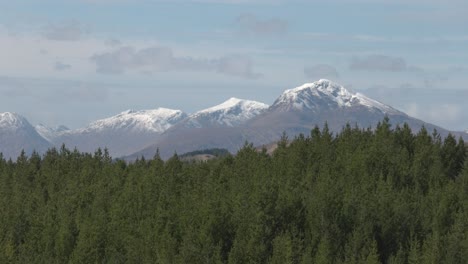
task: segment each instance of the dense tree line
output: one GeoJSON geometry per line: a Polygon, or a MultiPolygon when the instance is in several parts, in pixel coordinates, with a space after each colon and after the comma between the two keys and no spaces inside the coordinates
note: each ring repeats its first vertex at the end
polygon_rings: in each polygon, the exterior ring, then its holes
{"type": "Polygon", "coordinates": [[[230,152],[226,149],[217,148],[214,148],[210,149],[198,150],[194,151],[185,153],[181,155],[180,154],[180,158],[187,158],[198,155],[211,155],[217,157],[222,157],[230,155],[230,152]]]}
{"type": "Polygon", "coordinates": [[[282,138],[272,156],[247,144],[236,154],[205,162],[183,163],[176,154],[165,162],[157,155],[151,160],[140,159],[131,164],[112,160],[106,151],[97,150],[93,155],[65,149],[51,149],[44,155],[33,154],[29,157],[23,154],[15,161],[0,159],[0,263],[311,263],[466,263],[468,256],[468,164],[465,160],[465,143],[450,136],[442,140],[436,132],[430,133],[423,128],[415,135],[408,126],[392,128],[386,118],[373,130],[347,126],[335,136],[326,127],[313,129],[309,135],[301,135],[293,139],[282,138]]]}

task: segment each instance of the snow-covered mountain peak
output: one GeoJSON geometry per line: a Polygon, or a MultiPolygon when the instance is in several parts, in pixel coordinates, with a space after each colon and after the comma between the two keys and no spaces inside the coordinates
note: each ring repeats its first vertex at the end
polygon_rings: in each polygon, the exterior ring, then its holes
{"type": "Polygon", "coordinates": [[[335,102],[341,107],[351,105],[351,99],[353,99],[353,94],[347,90],[342,86],[325,79],[319,79],[321,80],[311,83],[306,83],[298,87],[291,89],[286,90],[275,103],[285,103],[292,104],[295,108],[300,109],[307,108],[311,108],[310,102],[315,98],[326,98],[331,99],[335,102]]]}
{"type": "Polygon", "coordinates": [[[118,115],[96,121],[90,124],[85,128],[80,130],[79,132],[102,131],[109,129],[114,130],[122,129],[131,131],[152,132],[162,133],[174,124],[188,116],[180,110],[176,110],[165,108],[158,108],[151,110],[143,110],[137,111],[133,110],[129,110],[122,112],[118,115]]]}
{"type": "Polygon", "coordinates": [[[126,115],[131,114],[136,112],[136,111],[132,109],[128,109],[128,110],[121,112],[120,115],[126,115]]]}
{"type": "Polygon", "coordinates": [[[255,101],[241,99],[233,97],[220,104],[197,112],[191,115],[188,122],[189,126],[196,127],[201,127],[205,125],[213,125],[233,127],[244,123],[266,110],[269,106],[263,103],[255,101]]]}
{"type": "Polygon", "coordinates": [[[28,121],[26,118],[16,113],[7,112],[3,113],[0,113],[0,150],[6,158],[16,159],[24,150],[27,155],[31,154],[34,150],[40,153],[44,152],[51,146],[47,140],[40,136],[34,128],[28,121]]]}
{"type": "Polygon", "coordinates": [[[265,109],[269,106],[265,104],[260,102],[240,99],[238,98],[233,97],[218,105],[199,111],[193,114],[193,115],[197,115],[207,113],[211,113],[220,111],[227,112],[228,112],[236,108],[240,108],[245,111],[255,111],[259,109],[265,109]]]}
{"type": "Polygon", "coordinates": [[[30,126],[29,122],[22,116],[16,113],[8,112],[3,112],[5,113],[0,113],[0,128],[4,128],[12,130],[13,129],[22,128],[20,127],[30,126]]]}
{"type": "Polygon", "coordinates": [[[311,83],[307,83],[295,88],[286,90],[275,102],[272,107],[287,110],[295,109],[296,110],[302,110],[307,109],[316,110],[322,107],[334,107],[343,108],[357,106],[363,106],[374,109],[377,109],[385,113],[396,113],[398,111],[386,105],[365,96],[365,95],[351,91],[338,84],[326,79],[319,79],[321,80],[311,83]]]}
{"type": "Polygon", "coordinates": [[[241,99],[233,97],[220,104],[213,107],[202,110],[197,112],[197,113],[208,112],[212,112],[227,109],[234,107],[238,104],[242,102],[242,99],[241,99]]]}

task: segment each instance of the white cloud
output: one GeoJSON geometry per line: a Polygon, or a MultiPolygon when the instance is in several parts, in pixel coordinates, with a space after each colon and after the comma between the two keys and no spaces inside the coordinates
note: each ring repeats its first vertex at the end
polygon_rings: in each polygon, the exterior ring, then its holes
{"type": "Polygon", "coordinates": [[[262,75],[254,72],[251,58],[239,55],[227,56],[212,59],[176,56],[170,48],[166,47],[155,46],[141,49],[137,49],[131,46],[125,46],[109,52],[99,53],[92,56],[91,60],[96,66],[96,72],[104,74],[123,74],[127,71],[132,70],[137,70],[141,72],[152,73],[175,71],[189,71],[193,72],[204,71],[212,71],[228,75],[246,78],[257,78],[262,75]]]}
{"type": "Polygon", "coordinates": [[[250,35],[255,36],[273,36],[282,35],[288,32],[289,27],[288,22],[284,20],[279,18],[261,19],[256,16],[252,14],[243,14],[237,18],[236,23],[239,28],[244,32],[250,35]]]}
{"type": "Polygon", "coordinates": [[[54,64],[54,69],[57,71],[63,71],[71,69],[72,66],[70,64],[66,64],[62,62],[58,61],[54,64]]]}
{"type": "Polygon", "coordinates": [[[430,107],[427,105],[423,105],[419,103],[413,102],[406,105],[404,111],[409,115],[420,119],[426,121],[431,122],[435,124],[441,124],[456,123],[460,121],[462,117],[463,110],[461,106],[457,104],[444,103],[430,107]]]}
{"type": "Polygon", "coordinates": [[[119,46],[122,44],[120,40],[112,38],[110,38],[106,40],[105,43],[106,45],[114,47],[119,46]]]}
{"type": "Polygon", "coordinates": [[[405,60],[400,57],[394,57],[382,55],[370,55],[366,57],[352,57],[349,67],[352,70],[379,71],[400,72],[406,71],[408,67],[405,60]]]}
{"type": "Polygon", "coordinates": [[[441,85],[425,86],[424,83],[417,86],[409,84],[405,84],[398,87],[390,87],[381,85],[361,91],[370,97],[390,105],[408,114],[409,115],[430,123],[435,124],[448,129],[459,130],[468,126],[468,106],[465,101],[468,96],[468,91],[460,88],[457,89],[448,85],[441,85]]]}
{"type": "Polygon", "coordinates": [[[336,79],[340,77],[336,68],[330,65],[326,64],[316,64],[318,65],[308,66],[304,68],[304,72],[305,76],[314,80],[317,79],[325,78],[336,79]]]}
{"type": "Polygon", "coordinates": [[[0,71],[2,75],[21,77],[36,77],[40,78],[49,77],[53,77],[57,74],[57,70],[65,70],[71,68],[66,65],[73,66],[73,71],[62,71],[65,76],[74,77],[95,73],[93,64],[89,62],[89,56],[94,53],[101,52],[108,49],[102,40],[94,38],[84,38],[78,41],[59,41],[46,38],[42,35],[31,32],[26,32],[16,35],[11,35],[5,32],[2,32],[0,27],[0,59],[0,71]]]}
{"type": "Polygon", "coordinates": [[[252,79],[256,79],[262,76],[263,74],[255,73],[253,69],[253,62],[251,58],[247,56],[234,55],[232,56],[222,57],[221,59],[217,60],[216,64],[217,72],[225,74],[230,75],[252,79]]]}
{"type": "Polygon", "coordinates": [[[9,98],[33,98],[39,102],[57,102],[61,101],[70,102],[102,102],[108,99],[110,86],[105,84],[78,81],[28,78],[21,78],[0,76],[0,95],[9,98]]]}
{"type": "Polygon", "coordinates": [[[412,65],[408,65],[405,59],[401,57],[388,56],[384,55],[373,54],[363,57],[353,57],[350,62],[349,69],[355,71],[370,71],[393,72],[422,72],[425,70],[420,67],[412,65]]]}
{"type": "Polygon", "coordinates": [[[81,24],[75,21],[68,21],[66,22],[57,23],[48,25],[44,28],[43,33],[44,37],[50,40],[63,41],[76,41],[81,39],[89,33],[81,24]]]}

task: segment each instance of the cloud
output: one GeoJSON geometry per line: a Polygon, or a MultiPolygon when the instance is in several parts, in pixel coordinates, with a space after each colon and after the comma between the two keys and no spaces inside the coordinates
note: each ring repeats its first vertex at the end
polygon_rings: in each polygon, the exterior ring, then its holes
{"type": "Polygon", "coordinates": [[[449,68],[448,66],[447,72],[450,74],[456,74],[465,72],[466,69],[462,66],[450,66],[449,68]]]}
{"type": "Polygon", "coordinates": [[[0,96],[11,98],[20,98],[29,99],[33,98],[39,102],[55,102],[53,103],[62,102],[66,103],[75,102],[81,103],[84,102],[101,102],[106,101],[109,95],[109,85],[97,83],[91,83],[78,81],[26,78],[20,78],[0,76],[0,96]]]}
{"type": "Polygon", "coordinates": [[[326,64],[319,64],[312,66],[308,66],[304,68],[304,73],[306,77],[316,80],[315,79],[327,78],[334,79],[340,78],[338,72],[336,68],[330,65],[326,64]]]}
{"type": "Polygon", "coordinates": [[[107,87],[97,87],[96,84],[80,82],[77,82],[66,88],[58,87],[51,89],[52,93],[49,93],[46,99],[52,101],[56,100],[57,97],[61,98],[65,98],[72,101],[79,102],[84,102],[82,101],[91,102],[103,102],[107,100],[109,96],[109,91],[107,87]]]}
{"type": "Polygon", "coordinates": [[[406,60],[400,57],[389,56],[383,55],[374,54],[364,57],[353,57],[350,62],[349,69],[355,71],[371,71],[394,72],[411,72],[418,73],[425,72],[423,68],[416,66],[407,64],[406,60]]]}
{"type": "Polygon", "coordinates": [[[87,30],[83,29],[83,26],[79,23],[75,21],[69,21],[67,22],[63,22],[59,24],[58,23],[54,24],[50,24],[44,28],[43,32],[43,36],[50,40],[63,41],[77,41],[81,39],[88,34],[87,30]]]}
{"type": "Polygon", "coordinates": [[[54,69],[57,71],[63,71],[71,69],[72,66],[68,64],[62,63],[64,62],[57,61],[54,65],[54,69]]]}
{"type": "Polygon", "coordinates": [[[419,85],[403,84],[397,87],[391,87],[382,85],[378,85],[362,91],[362,93],[370,97],[392,106],[406,113],[411,116],[418,118],[426,122],[432,123],[448,129],[460,130],[468,127],[468,106],[465,101],[468,96],[468,90],[462,89],[449,89],[442,85],[437,88],[434,86],[425,86],[424,82],[419,85]]]}
{"type": "Polygon", "coordinates": [[[224,57],[218,60],[216,63],[217,72],[225,74],[230,75],[252,79],[256,79],[262,76],[262,75],[253,71],[253,62],[250,57],[238,55],[234,56],[224,57]]]}
{"type": "Polygon", "coordinates": [[[400,57],[394,57],[382,55],[370,55],[364,58],[354,57],[352,58],[349,67],[352,70],[359,71],[357,70],[374,71],[400,72],[409,70],[405,60],[400,57]]]}
{"type": "Polygon", "coordinates": [[[131,3],[139,3],[137,2],[144,3],[164,3],[166,2],[178,4],[187,3],[197,3],[218,4],[245,4],[249,5],[254,4],[260,4],[275,5],[283,3],[289,3],[294,2],[299,3],[308,1],[306,0],[74,0],[81,2],[98,4],[131,3]]]}
{"type": "Polygon", "coordinates": [[[252,59],[250,57],[238,55],[227,56],[214,59],[208,59],[188,57],[179,57],[174,55],[172,49],[165,47],[151,47],[138,50],[130,46],[126,46],[113,51],[94,55],[89,59],[96,64],[96,72],[104,74],[123,74],[129,70],[139,70],[142,72],[151,73],[177,71],[206,72],[212,71],[228,75],[251,79],[259,78],[261,75],[254,72],[252,59]]]}
{"type": "Polygon", "coordinates": [[[120,40],[112,38],[110,38],[106,40],[105,43],[108,46],[114,47],[119,46],[122,44],[120,40]]]}
{"type": "Polygon", "coordinates": [[[426,107],[428,106],[419,103],[413,102],[406,105],[404,109],[407,114],[414,117],[437,124],[441,124],[454,123],[460,122],[462,118],[463,109],[461,105],[448,103],[439,104],[437,107],[426,107]]]}
{"type": "Polygon", "coordinates": [[[450,79],[446,76],[445,76],[437,74],[438,75],[432,75],[425,78],[423,82],[424,83],[424,87],[429,88],[434,88],[439,87],[443,84],[447,82],[450,79]]]}
{"type": "Polygon", "coordinates": [[[244,32],[250,35],[257,36],[273,36],[282,35],[288,32],[289,28],[288,22],[284,20],[277,18],[266,19],[264,20],[260,19],[254,15],[250,14],[243,14],[236,19],[236,25],[244,32]]]}

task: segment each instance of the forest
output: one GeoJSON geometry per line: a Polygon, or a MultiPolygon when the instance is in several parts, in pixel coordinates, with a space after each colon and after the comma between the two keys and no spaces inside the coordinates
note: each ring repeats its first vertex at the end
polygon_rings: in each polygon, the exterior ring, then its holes
{"type": "Polygon", "coordinates": [[[387,117],[373,129],[347,125],[338,133],[330,133],[326,124],[321,128],[316,127],[307,135],[300,135],[294,138],[282,137],[276,150],[270,155],[248,143],[235,155],[228,155],[204,162],[183,162],[176,154],[165,162],[157,154],[151,159],[140,159],[131,163],[111,158],[106,150],[85,153],[65,148],[51,149],[45,154],[20,155],[16,160],[6,160],[0,156],[0,263],[312,263],[451,263],[465,263],[468,258],[468,166],[465,143],[451,135],[443,139],[436,131],[427,131],[424,127],[415,133],[406,125],[392,127],[387,117]]]}

